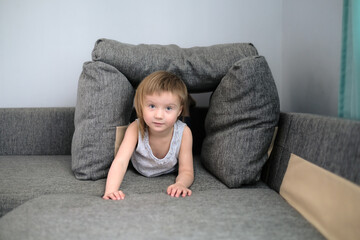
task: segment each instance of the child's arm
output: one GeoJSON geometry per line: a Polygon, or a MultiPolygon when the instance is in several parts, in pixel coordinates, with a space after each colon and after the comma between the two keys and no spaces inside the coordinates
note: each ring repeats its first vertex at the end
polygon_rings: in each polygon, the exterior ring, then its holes
{"type": "Polygon", "coordinates": [[[138,127],[136,122],[132,122],[127,129],[123,140],[108,173],[105,192],[103,198],[108,199],[117,200],[124,199],[125,195],[119,188],[122,182],[128,166],[131,157],[135,149],[138,138],[138,127]]]}
{"type": "Polygon", "coordinates": [[[186,126],[183,133],[182,139],[179,156],[179,171],[175,184],[170,185],[167,190],[167,193],[173,197],[179,197],[180,195],[183,197],[189,196],[193,193],[189,188],[192,184],[194,180],[193,158],[192,153],[192,141],[193,143],[192,134],[190,128],[186,126]]]}

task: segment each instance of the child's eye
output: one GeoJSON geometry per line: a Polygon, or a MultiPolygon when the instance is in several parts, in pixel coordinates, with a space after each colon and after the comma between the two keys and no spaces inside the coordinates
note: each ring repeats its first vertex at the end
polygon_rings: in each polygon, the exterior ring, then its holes
{"type": "Polygon", "coordinates": [[[166,110],[168,111],[172,110],[172,107],[167,107],[166,110]]]}
{"type": "Polygon", "coordinates": [[[154,109],[155,107],[155,105],[151,104],[150,103],[148,107],[151,109],[154,109]]]}

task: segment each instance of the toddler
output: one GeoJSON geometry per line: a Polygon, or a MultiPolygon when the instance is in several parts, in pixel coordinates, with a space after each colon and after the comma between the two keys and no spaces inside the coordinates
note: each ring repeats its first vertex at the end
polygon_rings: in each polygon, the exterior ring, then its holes
{"type": "Polygon", "coordinates": [[[174,184],[170,185],[167,189],[167,194],[173,197],[183,197],[190,196],[192,193],[189,188],[193,182],[194,178],[192,147],[192,134],[190,128],[184,123],[179,120],[186,105],[188,93],[185,84],[174,74],[164,71],[157,71],[146,77],[139,85],[136,91],[134,103],[138,119],[131,123],[127,129],[123,140],[109,170],[107,179],[105,192],[103,198],[106,199],[119,200],[124,199],[125,195],[119,188],[122,182],[130,160],[137,171],[141,174],[147,177],[153,177],[172,172],[178,170],[178,175],[174,184]]]}

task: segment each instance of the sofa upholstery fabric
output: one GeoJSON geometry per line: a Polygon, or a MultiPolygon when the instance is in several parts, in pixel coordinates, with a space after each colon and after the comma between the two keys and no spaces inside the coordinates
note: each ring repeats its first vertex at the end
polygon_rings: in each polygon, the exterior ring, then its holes
{"type": "Polygon", "coordinates": [[[229,71],[223,78],[211,97],[209,109],[206,117],[205,124],[206,136],[202,148],[202,159],[205,167],[229,187],[240,187],[241,185],[254,183],[260,179],[261,170],[268,157],[267,153],[278,121],[279,111],[279,100],[276,87],[270,70],[264,57],[258,56],[245,58],[235,63],[229,71]]]}
{"type": "Polygon", "coordinates": [[[324,239],[321,235],[274,191],[269,189],[240,189],[232,190],[226,189],[224,190],[210,190],[202,192],[198,192],[191,197],[178,199],[169,197],[164,193],[153,193],[131,194],[122,201],[106,201],[99,198],[86,195],[48,195],[31,200],[0,219],[0,239],[38,239],[44,236],[51,236],[51,239],[141,239],[274,239],[324,239]]]}
{"type": "Polygon", "coordinates": [[[92,55],[93,61],[101,61],[115,67],[126,76],[133,86],[137,86],[145,77],[153,72],[160,70],[165,70],[173,73],[180,77],[185,83],[190,93],[199,92],[206,92],[215,90],[221,79],[235,62],[245,57],[257,55],[257,50],[252,44],[246,43],[221,44],[210,46],[202,47],[182,48],[176,45],[167,45],[145,44],[135,45],[123,43],[114,40],[106,39],[99,39],[96,43],[92,55]]]}
{"type": "MultiPolygon", "coordinates": [[[[71,155],[57,155],[59,156],[43,155],[24,156],[18,155],[16,156],[0,156],[0,207],[0,217],[29,200],[43,195],[52,194],[73,194],[80,193],[100,198],[104,192],[106,179],[101,179],[94,181],[81,181],[77,180],[71,170],[71,155]]],[[[122,190],[128,195],[146,193],[165,193],[167,187],[175,182],[176,173],[166,175],[154,178],[146,178],[141,175],[130,165],[122,184],[122,190]]],[[[200,162],[200,156],[195,155],[194,162],[195,180],[191,188],[195,192],[199,191],[227,189],[227,187],[210,174],[204,168],[200,162]]],[[[264,183],[260,182],[251,188],[268,188],[264,183]]]]}
{"type": "Polygon", "coordinates": [[[263,170],[262,174],[262,178],[270,187],[279,192],[281,184],[287,168],[291,153],[295,154],[324,169],[340,176],[350,181],[360,185],[360,166],[359,162],[360,158],[360,122],[342,119],[340,122],[338,118],[321,116],[312,114],[288,113],[281,113],[279,121],[279,130],[274,145],[272,153],[263,170]]]}
{"type": "Polygon", "coordinates": [[[0,155],[69,155],[71,151],[71,145],[74,129],[73,121],[67,121],[74,118],[74,108],[2,108],[0,111],[0,155]]]}
{"type": "Polygon", "coordinates": [[[116,126],[128,125],[130,118],[134,93],[134,89],[124,75],[112,66],[102,62],[86,62],[83,67],[78,86],[78,94],[75,115],[75,130],[72,143],[72,168],[76,177],[82,180],[95,180],[106,177],[109,168],[114,157],[114,151],[116,130],[116,126]]]}
{"type": "MultiPolygon", "coordinates": [[[[118,228],[123,236],[138,234],[139,238],[170,238],[164,233],[173,233],[177,231],[176,226],[181,223],[190,231],[186,233],[171,235],[172,239],[224,237],[231,239],[247,238],[258,239],[318,239],[323,237],[278,194],[261,181],[251,185],[244,185],[240,188],[230,189],[204,168],[197,154],[194,159],[195,181],[191,188],[193,195],[188,198],[175,199],[166,195],[164,189],[175,180],[176,173],[154,178],[145,178],[130,167],[124,179],[122,188],[127,195],[124,201],[116,202],[101,200],[105,185],[105,179],[94,181],[80,181],[75,178],[71,170],[71,155],[0,155],[0,239],[65,239],[69,238],[90,239],[100,235],[106,237],[118,236],[118,228]],[[146,229],[135,228],[136,222],[131,220],[150,221],[163,228],[152,228],[153,224],[148,224],[146,229]],[[120,212],[115,216],[110,214],[115,212],[120,212]],[[187,233],[193,233],[190,237],[187,233]]],[[[358,149],[348,138],[358,133],[358,122],[306,114],[290,113],[282,113],[278,126],[279,134],[274,149],[278,148],[284,133],[292,133],[284,119],[302,122],[301,126],[296,127],[294,133],[301,132],[310,135],[306,129],[311,126],[313,135],[322,134],[323,128],[314,128],[313,117],[321,125],[327,126],[336,132],[344,130],[344,134],[337,134],[337,144],[343,144],[336,149],[358,149]]],[[[64,108],[54,109],[41,109],[43,117],[33,124],[42,124],[44,129],[37,125],[38,132],[27,131],[25,127],[29,120],[18,121],[17,129],[24,129],[20,134],[16,134],[17,138],[32,136],[35,142],[39,140],[48,141],[51,149],[58,142],[67,142],[68,136],[63,134],[56,135],[59,139],[51,140],[42,137],[53,131],[49,126],[61,126],[56,123],[60,120],[65,128],[73,128],[73,109],[67,109],[64,114],[64,108]],[[53,118],[54,114],[63,114],[61,118],[53,118]]],[[[194,108],[193,113],[198,114],[193,126],[194,139],[200,144],[203,134],[203,126],[206,110],[194,108]]],[[[301,138],[285,135],[288,147],[297,144],[304,145],[308,140],[305,135],[301,138]]],[[[267,163],[262,180],[280,179],[276,172],[267,163]]],[[[287,161],[274,162],[277,156],[276,151],[271,154],[269,164],[276,164],[274,167],[280,170],[287,167],[287,161]]],[[[24,110],[1,109],[10,121],[24,110]]],[[[355,150],[355,157],[349,156],[353,166],[358,166],[360,157],[355,150]]],[[[318,144],[318,152],[330,151],[327,144],[318,144]]],[[[31,117],[40,109],[32,109],[31,117]]],[[[0,128],[11,125],[5,122],[0,128]]],[[[337,157],[347,157],[344,152],[337,157]]],[[[356,177],[359,172],[354,168],[356,177]]],[[[64,128],[59,133],[68,131],[64,128]]]]}

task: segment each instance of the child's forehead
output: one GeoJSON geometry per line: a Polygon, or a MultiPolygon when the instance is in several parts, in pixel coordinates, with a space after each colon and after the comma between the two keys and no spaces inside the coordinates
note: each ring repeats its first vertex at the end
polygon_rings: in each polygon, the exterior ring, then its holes
{"type": "Polygon", "coordinates": [[[174,103],[179,104],[180,102],[180,97],[176,94],[169,91],[160,91],[149,94],[146,94],[144,97],[144,101],[156,101],[166,103],[174,103]]]}

